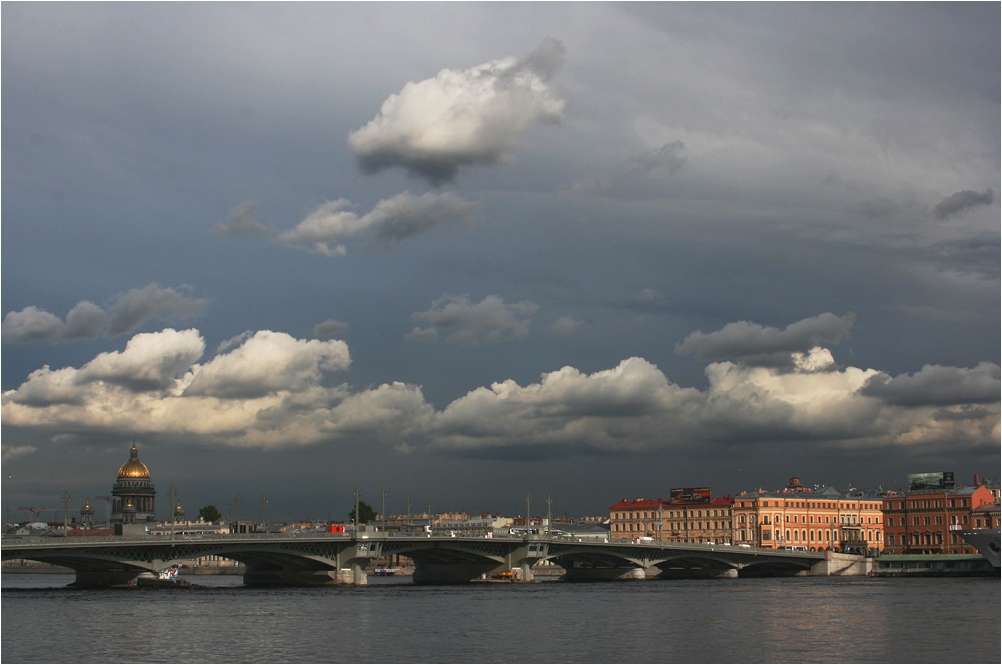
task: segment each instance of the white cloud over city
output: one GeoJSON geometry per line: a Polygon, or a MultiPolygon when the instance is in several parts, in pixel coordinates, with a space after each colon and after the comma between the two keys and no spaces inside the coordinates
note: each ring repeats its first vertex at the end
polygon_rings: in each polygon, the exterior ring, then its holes
{"type": "Polygon", "coordinates": [[[492,165],[512,158],[510,152],[521,135],[537,124],[562,121],[566,100],[547,82],[563,60],[564,46],[556,39],[546,39],[532,54],[521,60],[511,57],[490,61],[465,70],[443,69],[433,78],[409,83],[384,101],[377,116],[348,136],[349,145],[365,169],[375,171],[398,165],[435,183],[451,180],[461,166],[472,164],[492,165]]]}
{"type": "Polygon", "coordinates": [[[102,353],[80,368],[39,369],[16,389],[3,393],[3,417],[6,425],[47,430],[101,430],[110,435],[137,432],[238,447],[290,447],[334,444],[346,438],[449,453],[526,447],[555,448],[577,453],[685,450],[704,445],[751,445],[781,441],[856,447],[946,444],[976,448],[988,445],[999,436],[999,366],[986,363],[973,368],[927,367],[916,374],[891,377],[877,370],[848,367],[836,369],[830,351],[816,346],[792,369],[724,361],[705,366],[706,389],[679,386],[651,362],[634,356],[609,369],[586,373],[570,366],[543,373],[537,383],[521,385],[508,378],[471,391],[438,410],[426,401],[419,386],[396,382],[355,390],[343,380],[351,362],[347,345],[341,341],[298,340],[284,333],[257,331],[200,365],[205,343],[197,330],[167,330],[133,336],[121,352],[102,353]]]}

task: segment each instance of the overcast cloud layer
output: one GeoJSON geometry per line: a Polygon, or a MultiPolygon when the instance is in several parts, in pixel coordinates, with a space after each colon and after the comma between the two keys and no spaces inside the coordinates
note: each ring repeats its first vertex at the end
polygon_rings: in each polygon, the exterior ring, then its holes
{"type": "Polygon", "coordinates": [[[56,505],[63,490],[76,497],[105,495],[134,438],[159,487],[179,486],[186,505],[226,505],[232,495],[268,491],[271,516],[345,515],[355,485],[369,498],[386,486],[393,511],[408,497],[450,509],[517,512],[526,491],[556,497],[555,510],[600,514],[623,496],[665,496],[670,487],[710,485],[716,494],[783,485],[794,474],[810,484],[898,487],[907,473],[944,470],[995,477],[1000,466],[1000,12],[998,4],[320,4],[7,4],[2,6],[2,352],[3,500],[10,505],[56,505]]]}

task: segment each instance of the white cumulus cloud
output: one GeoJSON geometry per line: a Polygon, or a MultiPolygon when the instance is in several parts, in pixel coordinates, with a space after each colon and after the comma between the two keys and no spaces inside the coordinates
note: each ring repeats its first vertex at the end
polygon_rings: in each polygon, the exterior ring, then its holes
{"type": "Polygon", "coordinates": [[[365,170],[374,171],[398,165],[437,184],[454,178],[460,166],[468,164],[495,164],[505,159],[519,137],[536,123],[554,123],[562,121],[565,101],[548,83],[549,77],[562,62],[564,50],[559,40],[547,39],[525,60],[509,57],[481,64],[466,70],[443,69],[433,78],[406,84],[401,91],[386,98],[375,118],[348,136],[348,144],[365,170]]]}

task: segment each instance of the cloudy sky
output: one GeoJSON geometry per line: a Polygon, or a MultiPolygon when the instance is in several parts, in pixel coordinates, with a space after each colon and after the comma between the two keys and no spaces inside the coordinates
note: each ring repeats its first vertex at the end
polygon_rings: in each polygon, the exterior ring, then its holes
{"type": "Polygon", "coordinates": [[[667,496],[670,487],[711,485],[715,494],[782,485],[794,474],[808,484],[897,488],[908,473],[945,470],[998,477],[1000,465],[1000,10],[998,4],[737,4],[49,4],[5,3],[2,9],[2,427],[4,520],[25,504],[55,508],[64,489],[77,500],[107,494],[134,439],[162,495],[174,483],[190,511],[211,502],[232,515],[238,491],[251,507],[266,492],[273,517],[344,517],[356,485],[371,504],[384,486],[388,512],[433,503],[434,509],[521,513],[526,492],[558,513],[600,514],[622,497],[667,496]]]}

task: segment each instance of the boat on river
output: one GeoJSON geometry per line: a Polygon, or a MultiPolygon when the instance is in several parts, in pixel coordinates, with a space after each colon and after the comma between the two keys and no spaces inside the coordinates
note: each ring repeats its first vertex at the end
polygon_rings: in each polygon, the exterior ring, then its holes
{"type": "Polygon", "coordinates": [[[968,543],[977,549],[979,553],[987,559],[996,570],[1000,570],[1000,529],[980,529],[964,530],[959,532],[962,538],[968,543]]]}

